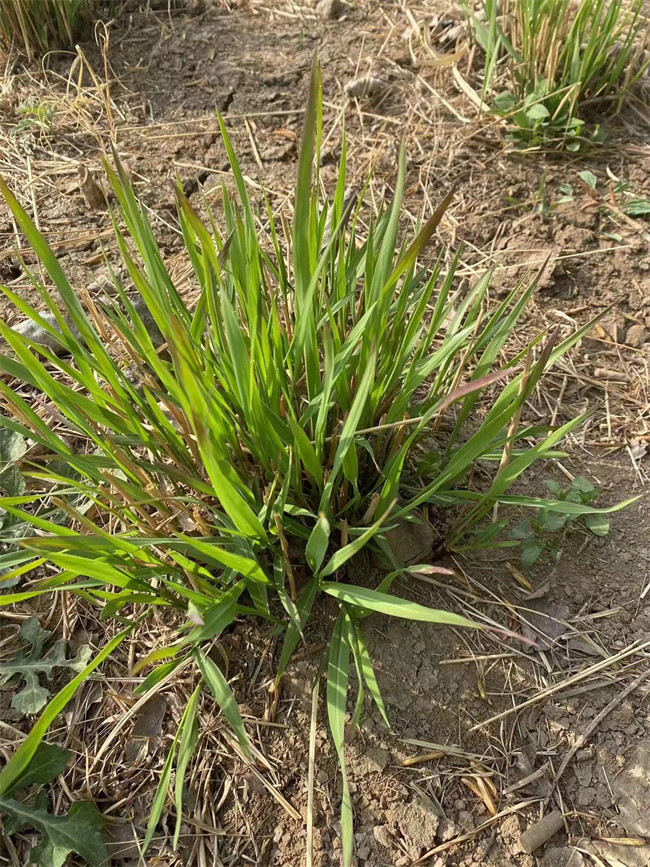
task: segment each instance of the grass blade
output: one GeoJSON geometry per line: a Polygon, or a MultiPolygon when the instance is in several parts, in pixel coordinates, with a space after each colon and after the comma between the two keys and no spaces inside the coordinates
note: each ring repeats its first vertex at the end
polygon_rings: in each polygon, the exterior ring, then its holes
{"type": "Polygon", "coordinates": [[[442,610],[434,609],[364,587],[327,582],[323,582],[322,589],[340,602],[352,605],[362,609],[367,609],[388,615],[411,620],[477,629],[480,625],[460,615],[442,610]]]}
{"type": "Polygon", "coordinates": [[[345,717],[349,668],[349,646],[347,642],[347,625],[345,612],[342,610],[338,616],[330,642],[328,661],[327,686],[327,706],[330,729],[339,761],[342,782],[341,818],[343,867],[351,867],[353,850],[353,823],[352,808],[346,771],[344,750],[345,732],[345,717]]]}
{"type": "Polygon", "coordinates": [[[186,771],[198,743],[198,733],[197,714],[202,685],[198,685],[192,694],[185,710],[179,727],[180,745],[178,752],[174,789],[174,796],[176,815],[176,820],[173,841],[173,850],[177,851],[182,821],[184,785],[186,771]]]}
{"type": "Polygon", "coordinates": [[[193,657],[204,679],[214,696],[226,719],[236,735],[245,756],[252,760],[252,755],[247,733],[232,691],[221,671],[210,657],[197,648],[193,652],[193,657]]]}

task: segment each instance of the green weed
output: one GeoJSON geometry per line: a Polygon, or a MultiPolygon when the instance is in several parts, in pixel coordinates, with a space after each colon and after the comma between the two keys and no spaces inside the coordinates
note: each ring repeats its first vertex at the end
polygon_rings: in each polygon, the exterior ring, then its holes
{"type": "Polygon", "coordinates": [[[0,39],[8,45],[14,45],[24,52],[29,60],[54,48],[73,47],[76,39],[91,17],[95,4],[94,0],[4,0],[0,4],[0,39]]]}
{"type": "Polygon", "coordinates": [[[64,642],[57,642],[45,653],[44,646],[51,633],[41,628],[37,616],[26,619],[21,628],[21,638],[30,645],[29,651],[22,650],[9,662],[0,662],[0,685],[4,685],[13,678],[25,683],[23,689],[14,695],[10,706],[24,714],[35,714],[46,704],[50,691],[41,684],[39,676],[51,677],[54,668],[65,668],[78,672],[84,669],[92,652],[87,645],[80,647],[75,659],[68,659],[64,642]]]}
{"type": "Polygon", "coordinates": [[[648,67],[646,53],[647,25],[642,15],[643,0],[633,0],[629,4],[619,0],[583,0],[579,4],[569,0],[484,0],[484,19],[469,15],[476,38],[484,52],[483,95],[495,112],[508,118],[511,138],[527,147],[538,147],[548,142],[559,143],[569,150],[578,150],[583,142],[601,142],[605,133],[600,124],[586,123],[590,108],[609,100],[611,113],[618,111],[635,83],[648,67]]]}
{"type": "Polygon", "coordinates": [[[30,862],[45,867],[58,867],[66,862],[69,854],[75,853],[81,856],[87,864],[97,867],[108,864],[108,852],[102,838],[103,819],[89,801],[76,801],[65,815],[54,815],[48,811],[49,799],[41,787],[50,783],[63,772],[73,754],[68,750],[48,743],[40,743],[24,772],[0,796],[0,814],[3,818],[3,831],[9,836],[28,829],[38,832],[41,839],[30,851],[30,862]]]}
{"type": "Polygon", "coordinates": [[[16,125],[11,129],[11,135],[17,137],[28,130],[38,130],[47,131],[51,128],[54,115],[54,108],[50,105],[38,103],[23,103],[17,106],[16,112],[20,119],[16,125]]]}
{"type": "MultiPolygon", "coordinates": [[[[607,166],[606,170],[608,178],[607,189],[603,190],[598,178],[592,171],[584,170],[579,172],[578,177],[584,189],[588,191],[596,204],[604,210],[637,218],[650,216],[650,199],[641,196],[633,190],[630,182],[620,179],[607,166]]],[[[573,186],[569,184],[563,184],[559,189],[563,193],[562,202],[574,201],[575,195],[573,186]]]]}
{"type": "MultiPolygon", "coordinates": [[[[582,525],[597,537],[609,534],[610,524],[602,514],[593,513],[584,515],[570,511],[548,510],[541,508],[532,521],[522,522],[511,530],[510,538],[521,545],[521,560],[523,565],[532,566],[544,552],[558,560],[561,552],[558,542],[558,534],[562,534],[562,539],[571,526],[582,525]]],[[[576,477],[569,488],[549,479],[546,483],[554,502],[578,505],[593,504],[601,490],[584,477],[576,477]]]]}
{"type": "MultiPolygon", "coordinates": [[[[359,674],[358,683],[386,714],[363,636],[363,620],[369,612],[472,628],[480,626],[463,616],[405,601],[390,592],[398,566],[374,588],[355,586],[347,580],[346,563],[368,545],[392,559],[385,532],[432,504],[458,514],[449,545],[459,545],[499,502],[563,511],[567,504],[507,495],[509,487],[533,462],[553,455],[556,444],[582,422],[579,417],[557,429],[520,425],[520,412],[545,370],[587,332],[589,325],[562,342],[543,336],[505,362],[502,352],[535,287],[520,284],[494,309],[488,302],[489,273],[468,289],[456,288],[457,255],[445,273],[441,258],[430,269],[419,261],[451,199],[447,198],[408,244],[398,237],[406,170],[402,148],[392,204],[361,231],[362,194],[355,208],[345,194],[346,142],[331,203],[320,201],[321,96],[319,66],[314,65],[291,220],[276,217],[269,203],[257,214],[222,120],[221,131],[237,191],[236,202],[223,192],[223,215],[202,221],[178,188],[178,216],[199,302],[189,308],[171,278],[149,222],[121,168],[106,167],[119,207],[114,216],[115,235],[129,279],[146,309],[145,317],[117,277],[114,282],[121,303],[86,312],[52,251],[3,181],[0,187],[19,227],[33,248],[53,289],[33,277],[34,305],[4,286],[4,293],[19,310],[59,338],[69,354],[64,358],[0,323],[0,333],[12,351],[0,358],[0,393],[7,415],[0,424],[39,445],[42,458],[32,463],[27,492],[0,500],[0,507],[39,531],[19,540],[20,565],[4,555],[12,563],[4,579],[33,570],[18,591],[0,596],[0,605],[58,593],[75,594],[124,627],[47,706],[0,776],[0,794],[24,771],[52,721],[81,684],[154,609],[179,611],[188,620],[175,641],[138,661],[137,669],[152,668],[137,690],[142,695],[177,670],[193,668],[199,680],[167,759],[149,822],[145,844],[151,840],[170,791],[180,817],[182,778],[196,746],[198,696],[211,694],[237,736],[243,756],[252,754],[248,735],[229,684],[207,649],[237,618],[252,616],[276,623],[283,637],[277,665],[278,682],[303,636],[319,596],[335,599],[339,612],[326,653],[328,716],[343,773],[342,825],[344,864],[351,864],[353,843],[351,801],[342,760],[350,658],[359,674]],[[46,396],[57,416],[41,415],[23,395],[26,386],[46,396]],[[480,492],[468,483],[477,461],[494,468],[480,492]],[[58,330],[38,312],[38,305],[56,315],[58,330]],[[64,509],[67,526],[51,518],[64,509]],[[80,510],[74,496],[93,508],[80,510]]],[[[572,504],[578,514],[597,514],[589,504],[572,504]]]]}

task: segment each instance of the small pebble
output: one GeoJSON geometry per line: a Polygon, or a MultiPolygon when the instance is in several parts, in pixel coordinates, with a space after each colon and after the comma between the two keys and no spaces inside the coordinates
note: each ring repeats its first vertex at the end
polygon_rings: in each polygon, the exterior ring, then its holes
{"type": "Polygon", "coordinates": [[[316,11],[319,16],[324,19],[336,19],[345,13],[349,7],[347,3],[342,0],[319,0],[316,6],[316,11]]]}
{"type": "Polygon", "coordinates": [[[152,342],[154,348],[158,348],[165,343],[165,339],[147,305],[142,296],[138,294],[131,299],[134,308],[141,320],[152,342]]]}
{"type": "MultiPolygon", "coordinates": [[[[35,343],[46,347],[52,350],[56,355],[63,355],[67,353],[67,349],[57,337],[49,332],[35,321],[28,319],[11,328],[13,331],[24,336],[35,343]]],[[[54,314],[50,311],[39,311],[39,314],[56,332],[61,333],[59,325],[54,314]]]]}
{"type": "Polygon", "coordinates": [[[521,835],[520,842],[521,847],[524,853],[530,854],[543,845],[556,833],[564,826],[563,814],[556,810],[547,814],[540,820],[532,825],[521,835]]]}
{"type": "Polygon", "coordinates": [[[578,802],[579,806],[586,807],[592,804],[595,799],[596,794],[595,790],[591,787],[584,787],[579,790],[578,797],[578,802]]]}
{"type": "Polygon", "coordinates": [[[95,180],[92,174],[85,165],[80,164],[78,168],[79,186],[85,202],[88,208],[93,211],[106,209],[107,205],[106,197],[102,189],[95,180]]]}
{"type": "Polygon", "coordinates": [[[629,346],[636,348],[641,348],[648,338],[647,330],[643,324],[633,324],[627,331],[625,339],[625,343],[629,346]]]}
{"type": "Polygon", "coordinates": [[[379,78],[369,74],[351,81],[346,84],[344,89],[346,95],[350,98],[360,98],[374,96],[381,92],[385,86],[379,78]]]}

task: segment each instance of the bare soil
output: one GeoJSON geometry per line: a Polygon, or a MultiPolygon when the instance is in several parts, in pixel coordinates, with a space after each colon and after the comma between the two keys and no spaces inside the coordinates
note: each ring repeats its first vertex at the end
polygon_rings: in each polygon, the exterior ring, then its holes
{"type": "MultiPolygon", "coordinates": [[[[204,195],[218,214],[222,180],[229,184],[229,164],[217,133],[215,106],[223,113],[254,195],[267,191],[274,209],[288,212],[312,57],[317,51],[323,67],[325,151],[322,170],[326,186],[332,183],[344,119],[348,136],[351,185],[359,185],[372,167],[371,204],[390,196],[401,137],[409,157],[406,229],[431,210],[450,187],[456,195],[439,231],[441,250],[463,245],[461,274],[469,280],[494,265],[493,299],[538,267],[544,269],[520,335],[558,325],[563,335],[605,310],[601,323],[548,379],[546,391],[526,410],[538,423],[563,422],[587,408],[594,414],[568,446],[569,457],[527,477],[526,490],[544,494],[544,478],[587,475],[603,487],[603,505],[643,492],[648,480],[650,323],[650,222],[623,215],[607,173],[628,182],[636,197],[650,197],[650,145],[638,111],[606,119],[609,137],[603,148],[576,155],[515,152],[497,123],[481,115],[442,56],[461,49],[458,70],[470,87],[474,77],[465,39],[447,44],[431,35],[432,53],[412,28],[414,22],[461,21],[458,11],[434,0],[417,5],[353,0],[339,19],[322,18],[311,3],[201,3],[203,10],[143,10],[131,2],[111,24],[108,52],[92,42],[82,45],[96,81],[73,53],[55,54],[46,71],[8,62],[0,96],[0,170],[32,211],[78,288],[90,286],[104,271],[102,247],[113,258],[107,213],[89,210],[77,187],[77,164],[82,161],[100,177],[100,155],[112,137],[154,219],[172,269],[181,284],[186,275],[173,205],[176,177],[199,208],[204,195]],[[371,71],[383,84],[374,98],[347,100],[345,83],[371,71]],[[21,125],[28,104],[53,107],[51,123],[21,125]],[[595,194],[577,175],[587,169],[599,178],[595,194]],[[559,186],[571,184],[571,200],[559,186]]],[[[356,857],[359,865],[479,865],[565,867],[650,864],[650,721],[647,680],[622,695],[647,668],[650,645],[650,521],[645,497],[612,516],[610,535],[600,539],[577,529],[566,536],[558,563],[548,556],[526,571],[509,550],[453,561],[459,577],[433,585],[408,579],[399,591],[426,604],[480,612],[508,629],[537,642],[537,647],[493,633],[467,634],[420,624],[370,617],[367,632],[392,731],[366,699],[361,726],[346,746],[355,816],[356,857]],[[566,826],[533,855],[522,852],[519,835],[546,811],[563,810],[566,826]]],[[[222,642],[239,703],[267,764],[256,775],[239,759],[223,723],[213,712],[188,789],[188,814],[178,855],[171,852],[174,816],[167,813],[147,864],[304,865],[307,826],[313,827],[312,865],[339,865],[340,775],[325,723],[323,678],[314,716],[311,690],[333,613],[325,609],[307,638],[311,651],[290,665],[274,721],[268,720],[278,640],[260,628],[238,625],[222,642]],[[314,803],[307,811],[311,724],[315,729],[314,803]]],[[[155,709],[137,706],[131,691],[140,679],[128,674],[135,657],[164,642],[166,625],[151,632],[82,692],[53,734],[80,754],[57,804],[89,796],[113,822],[115,863],[139,863],[134,838],[142,835],[157,782],[191,683],[171,683],[155,709]]],[[[0,615],[2,649],[13,651],[20,619],[36,611],[72,644],[101,644],[107,628],[72,601],[64,611],[25,607],[0,615]]],[[[0,209],[0,277],[17,291],[30,292],[9,214],[0,209]]],[[[0,691],[0,721],[9,751],[26,725],[9,706],[12,692],[0,691]]],[[[436,528],[431,536],[402,539],[415,562],[431,557],[436,528]]],[[[358,583],[373,583],[376,567],[361,560],[358,583]]],[[[13,857],[0,838],[0,863],[20,863],[13,857]]]]}

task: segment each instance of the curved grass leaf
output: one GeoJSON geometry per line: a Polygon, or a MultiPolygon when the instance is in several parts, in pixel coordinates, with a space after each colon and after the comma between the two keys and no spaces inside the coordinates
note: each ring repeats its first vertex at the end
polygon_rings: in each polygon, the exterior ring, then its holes
{"type": "Polygon", "coordinates": [[[303,631],[311,612],[319,587],[318,579],[314,576],[304,588],[296,604],[296,615],[292,616],[290,622],[287,627],[280,657],[277,668],[276,683],[278,683],[288,664],[302,636],[303,631]]]}
{"type": "Polygon", "coordinates": [[[466,617],[442,610],[434,609],[371,589],[353,585],[323,582],[321,586],[323,591],[340,601],[363,609],[367,609],[388,615],[411,620],[477,629],[482,627],[466,617]]]}
{"type": "Polygon", "coordinates": [[[374,701],[387,727],[391,728],[379,687],[367,648],[365,639],[359,626],[355,624],[355,632],[356,644],[355,653],[357,654],[363,678],[374,701]]]}
{"type": "Polygon", "coordinates": [[[315,525],[307,542],[305,552],[308,563],[314,573],[318,573],[328,548],[330,533],[330,526],[326,515],[321,512],[315,525]]]}
{"type": "Polygon", "coordinates": [[[348,867],[352,864],[353,842],[353,821],[351,801],[346,771],[344,750],[345,732],[345,717],[348,683],[349,657],[350,649],[347,640],[347,625],[345,613],[342,609],[338,616],[329,646],[327,677],[327,706],[330,729],[339,761],[342,781],[341,820],[343,867],[348,867]]]}
{"type": "Polygon", "coordinates": [[[183,800],[185,777],[188,765],[195,751],[199,736],[197,720],[197,712],[203,684],[199,684],[192,694],[184,712],[179,728],[180,744],[177,762],[174,789],[174,795],[176,818],[173,841],[173,849],[177,850],[179,839],[183,813],[183,800]]]}
{"type": "Polygon", "coordinates": [[[252,759],[252,755],[247,733],[232,691],[221,671],[211,658],[200,650],[195,648],[192,655],[204,679],[214,696],[224,716],[235,733],[243,751],[247,758],[252,759]]]}

